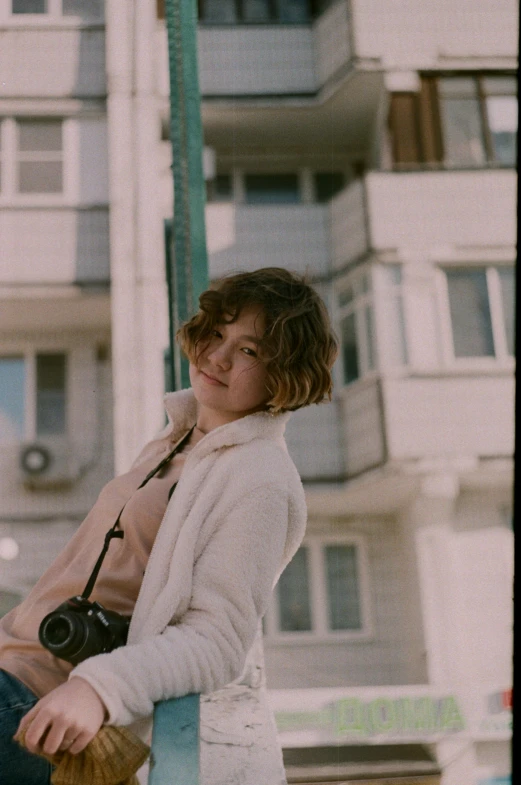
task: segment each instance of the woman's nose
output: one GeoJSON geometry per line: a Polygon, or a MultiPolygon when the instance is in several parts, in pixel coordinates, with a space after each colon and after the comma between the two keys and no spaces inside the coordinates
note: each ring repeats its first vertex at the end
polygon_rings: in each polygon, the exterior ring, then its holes
{"type": "Polygon", "coordinates": [[[220,346],[209,352],[208,357],[209,360],[216,365],[223,368],[229,368],[231,364],[230,351],[226,346],[220,346]]]}

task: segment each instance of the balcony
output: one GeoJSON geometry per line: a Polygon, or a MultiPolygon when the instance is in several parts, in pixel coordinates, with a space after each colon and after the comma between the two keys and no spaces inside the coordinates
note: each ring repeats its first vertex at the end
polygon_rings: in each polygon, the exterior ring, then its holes
{"type": "Polygon", "coordinates": [[[439,253],[441,247],[470,248],[505,247],[512,250],[516,241],[516,173],[512,170],[480,170],[471,171],[413,172],[401,173],[371,172],[362,180],[352,184],[332,200],[330,207],[333,268],[339,269],[368,251],[393,251],[410,259],[411,252],[422,256],[439,253]]]}
{"type": "Polygon", "coordinates": [[[345,450],[346,475],[352,477],[384,463],[428,459],[476,458],[504,458],[513,455],[514,419],[514,380],[511,372],[498,370],[494,373],[415,373],[399,378],[367,379],[345,387],[341,392],[345,450]]]}
{"type": "Polygon", "coordinates": [[[235,270],[253,270],[261,267],[282,265],[300,272],[309,272],[315,275],[326,274],[329,268],[329,245],[328,210],[326,206],[313,204],[264,206],[227,203],[216,203],[207,205],[206,214],[210,277],[214,278],[235,270]]]}
{"type": "Polygon", "coordinates": [[[105,35],[103,30],[96,27],[84,30],[52,27],[19,28],[13,27],[1,31],[2,43],[0,50],[0,72],[2,76],[2,95],[3,99],[24,97],[35,98],[56,98],[73,97],[90,98],[103,97],[106,93],[105,70],[105,35]]]}
{"type": "MultiPolygon", "coordinates": [[[[312,96],[351,59],[347,2],[340,2],[332,6],[312,24],[280,24],[212,26],[199,25],[198,32],[199,77],[202,97],[312,96]]],[[[157,58],[156,63],[159,95],[169,95],[167,44],[166,28],[157,30],[157,58]]]]}
{"type": "Polygon", "coordinates": [[[510,58],[512,62],[508,67],[515,68],[518,49],[518,3],[514,0],[454,0],[444,3],[419,2],[415,0],[398,3],[394,0],[350,0],[351,16],[356,44],[356,57],[362,60],[379,60],[385,69],[402,70],[406,69],[417,70],[435,67],[461,68],[465,58],[473,58],[475,63],[479,62],[478,58],[510,58]]]}
{"type": "Polygon", "coordinates": [[[0,210],[0,235],[2,239],[2,261],[0,277],[0,285],[38,286],[42,284],[50,285],[77,284],[108,284],[110,277],[108,224],[108,208],[96,208],[79,210],[72,208],[13,208],[0,210]]]}

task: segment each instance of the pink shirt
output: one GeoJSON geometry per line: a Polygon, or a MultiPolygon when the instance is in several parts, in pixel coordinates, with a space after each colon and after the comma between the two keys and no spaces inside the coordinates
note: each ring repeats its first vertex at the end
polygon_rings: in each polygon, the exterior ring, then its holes
{"type": "Polygon", "coordinates": [[[65,600],[82,592],[102,548],[105,534],[115,522],[122,507],[126,505],[120,520],[120,527],[124,533],[124,539],[112,539],[90,600],[96,600],[109,609],[128,615],[132,614],[152,547],[167,505],[170,491],[179,478],[187,454],[204,435],[196,427],[189,441],[159,473],[150,479],[143,488],[136,490],[146,476],[175,445],[167,439],[157,442],[157,453],[128,472],[113,479],[102,490],[95,504],[71,540],[21,604],[0,619],[0,667],[18,678],[40,698],[67,680],[72,665],[55,657],[42,647],[38,639],[38,630],[41,620],[65,600]]]}

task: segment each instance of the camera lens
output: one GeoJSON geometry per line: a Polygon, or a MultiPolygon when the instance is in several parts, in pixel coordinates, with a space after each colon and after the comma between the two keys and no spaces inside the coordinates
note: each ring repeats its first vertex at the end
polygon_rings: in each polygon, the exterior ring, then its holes
{"type": "Polygon", "coordinates": [[[45,628],[45,633],[48,643],[54,647],[59,647],[66,643],[73,632],[73,626],[71,623],[69,618],[65,616],[59,616],[56,618],[50,619],[45,628]]]}

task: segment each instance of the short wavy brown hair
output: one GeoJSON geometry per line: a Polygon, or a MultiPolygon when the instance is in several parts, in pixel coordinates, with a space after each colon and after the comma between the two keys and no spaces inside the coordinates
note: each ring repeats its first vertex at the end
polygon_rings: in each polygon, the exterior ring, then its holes
{"type": "Polygon", "coordinates": [[[176,337],[182,350],[192,363],[197,364],[197,359],[208,343],[212,331],[217,324],[235,322],[244,308],[251,306],[260,307],[264,313],[265,329],[260,345],[260,356],[266,367],[269,398],[265,408],[274,413],[296,410],[309,404],[322,402],[326,398],[331,401],[332,382],[331,369],[338,353],[338,342],[333,332],[324,302],[305,277],[279,267],[265,267],[255,271],[232,274],[215,281],[199,298],[199,312],[177,330],[176,337]]]}

